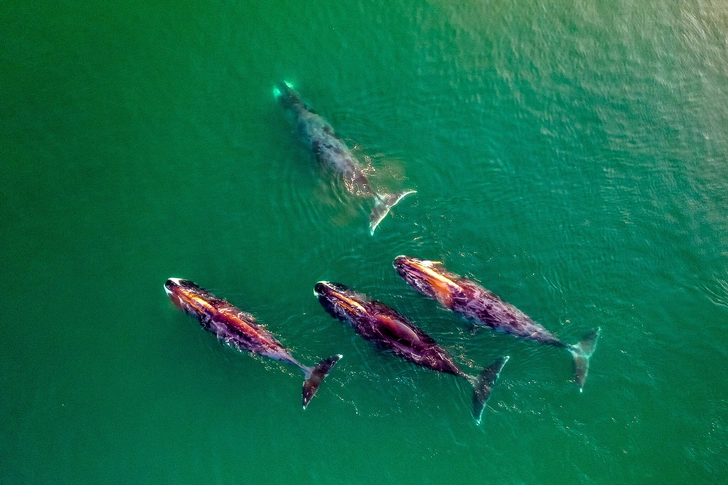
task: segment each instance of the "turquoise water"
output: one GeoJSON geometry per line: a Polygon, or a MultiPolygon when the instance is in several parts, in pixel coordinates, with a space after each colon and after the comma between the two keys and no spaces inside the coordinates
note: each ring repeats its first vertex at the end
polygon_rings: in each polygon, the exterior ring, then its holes
{"type": "Polygon", "coordinates": [[[198,2],[11,2],[0,8],[0,283],[0,482],[5,483],[723,483],[728,475],[728,336],[728,6],[717,0],[655,1],[445,1],[198,2]],[[470,391],[465,381],[423,370],[377,350],[323,311],[311,291],[318,279],[341,281],[397,309],[437,339],[472,375],[499,355],[510,355],[479,427],[470,416],[470,391]],[[570,355],[476,328],[409,289],[390,266],[399,253],[443,261],[449,269],[477,280],[570,343],[597,325],[604,330],[582,395],[572,381],[570,355]],[[295,369],[227,349],[171,304],[161,286],[171,276],[188,278],[255,315],[306,364],[337,352],[345,355],[305,412],[300,407],[301,374],[295,369]],[[354,199],[320,170],[297,141],[272,95],[273,84],[288,79],[336,129],[382,189],[416,189],[368,236],[368,202],[354,199]]]}

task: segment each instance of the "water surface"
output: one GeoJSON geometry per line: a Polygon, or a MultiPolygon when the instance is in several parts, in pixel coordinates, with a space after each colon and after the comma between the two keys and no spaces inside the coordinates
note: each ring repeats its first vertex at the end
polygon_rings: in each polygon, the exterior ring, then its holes
{"type": "Polygon", "coordinates": [[[3,483],[720,483],[728,476],[726,325],[728,312],[728,8],[718,0],[566,2],[561,0],[344,2],[161,2],[157,3],[7,2],[0,12],[0,238],[2,314],[0,328],[0,467],[3,483]],[[439,341],[472,374],[501,354],[511,356],[478,427],[470,416],[470,391],[464,381],[426,371],[378,351],[323,311],[311,293],[320,279],[343,282],[400,310],[439,341]],[[569,354],[475,328],[409,289],[390,266],[399,253],[442,261],[453,271],[476,279],[569,343],[597,325],[604,330],[582,395],[572,381],[569,354]],[[345,355],[305,412],[300,407],[300,372],[227,349],[169,303],[161,286],[171,276],[189,278],[255,315],[307,364],[337,352],[345,355]],[[316,166],[292,133],[271,93],[275,81],[289,80],[336,129],[382,189],[416,189],[368,236],[368,203],[352,199],[316,166]]]}

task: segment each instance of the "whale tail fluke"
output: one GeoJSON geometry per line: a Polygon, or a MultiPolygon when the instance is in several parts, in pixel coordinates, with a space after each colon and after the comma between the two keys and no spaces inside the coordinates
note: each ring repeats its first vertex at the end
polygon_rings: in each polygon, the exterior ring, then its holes
{"type": "Polygon", "coordinates": [[[588,374],[589,364],[589,360],[596,347],[598,339],[601,333],[601,328],[595,328],[584,335],[580,342],[568,348],[574,359],[574,363],[575,369],[574,378],[579,387],[580,392],[583,392],[583,387],[588,374]]]}
{"type": "Polygon", "coordinates": [[[497,359],[482,371],[480,375],[475,380],[472,400],[473,406],[473,416],[478,424],[480,424],[483,412],[493,386],[497,380],[502,369],[510,357],[504,356],[497,359]]]}
{"type": "Polygon", "coordinates": [[[342,357],[342,355],[335,355],[323,360],[307,373],[306,379],[303,386],[302,397],[303,395],[303,409],[305,409],[317,391],[321,383],[326,376],[335,365],[342,357]]]}
{"type": "Polygon", "coordinates": [[[406,191],[398,192],[390,194],[375,194],[375,205],[370,215],[370,234],[373,235],[380,222],[384,219],[391,209],[393,207],[403,199],[407,195],[417,192],[413,190],[408,190],[406,191]]]}

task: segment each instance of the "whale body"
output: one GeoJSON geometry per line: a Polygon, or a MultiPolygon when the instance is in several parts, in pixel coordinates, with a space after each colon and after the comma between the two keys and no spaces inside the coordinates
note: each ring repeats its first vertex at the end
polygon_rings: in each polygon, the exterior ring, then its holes
{"type": "Polygon", "coordinates": [[[302,393],[304,410],[317,391],[323,379],[342,356],[336,355],[322,361],[314,367],[309,367],[298,362],[286,348],[264,327],[258,323],[253,315],[237,308],[225,300],[221,299],[190,281],[177,278],[171,278],[166,281],[164,288],[169,297],[175,305],[189,315],[197,319],[204,328],[214,334],[225,343],[239,350],[243,350],[269,358],[298,368],[306,375],[302,393]]]}
{"type": "Polygon", "coordinates": [[[597,328],[589,331],[578,344],[565,344],[546,329],[512,305],[504,301],[496,295],[471,280],[450,272],[439,262],[426,260],[405,256],[399,256],[394,260],[393,265],[397,272],[412,288],[426,296],[436,300],[444,307],[484,326],[525,339],[568,350],[573,356],[575,368],[574,376],[581,392],[588,374],[589,359],[595,349],[601,330],[597,328]]]}
{"type": "Polygon", "coordinates": [[[373,234],[379,224],[396,204],[406,196],[416,191],[410,190],[394,193],[379,193],[373,189],[367,177],[356,158],[344,142],[336,135],[332,126],[304,102],[299,94],[287,83],[281,82],[276,85],[274,92],[294,128],[294,130],[307,149],[313,154],[323,167],[338,175],[349,193],[358,197],[371,197],[374,201],[374,207],[370,215],[370,234],[373,234]]]}
{"type": "Polygon", "coordinates": [[[315,285],[314,292],[323,308],[337,319],[350,325],[357,334],[399,357],[422,367],[467,379],[474,387],[472,399],[473,405],[473,416],[479,424],[493,385],[507,360],[507,356],[498,358],[477,377],[471,377],[461,370],[447,352],[433,339],[422,330],[393,309],[380,302],[373,300],[341,284],[322,281],[315,285]]]}

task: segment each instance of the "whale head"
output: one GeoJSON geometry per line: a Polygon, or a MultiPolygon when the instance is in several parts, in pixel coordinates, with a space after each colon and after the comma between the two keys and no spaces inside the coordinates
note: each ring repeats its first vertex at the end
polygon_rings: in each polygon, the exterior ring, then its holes
{"type": "Polygon", "coordinates": [[[402,255],[394,258],[393,265],[398,274],[414,289],[428,297],[435,299],[448,308],[452,305],[453,296],[461,291],[461,287],[457,280],[457,276],[450,273],[444,268],[440,262],[420,259],[402,255]]]}
{"type": "Polygon", "coordinates": [[[176,306],[189,315],[199,318],[210,314],[214,311],[214,307],[212,303],[217,299],[214,296],[191,281],[178,278],[169,278],[164,285],[165,291],[170,299],[176,306]]]}
{"type": "Polygon", "coordinates": [[[367,314],[366,304],[367,300],[350,288],[342,284],[323,281],[319,281],[314,288],[314,294],[326,311],[339,320],[347,322],[352,322],[357,318],[367,314]]]}
{"type": "Polygon", "coordinates": [[[273,91],[274,95],[285,110],[294,106],[302,104],[301,97],[293,88],[292,84],[285,81],[283,81],[275,84],[273,91]]]}

